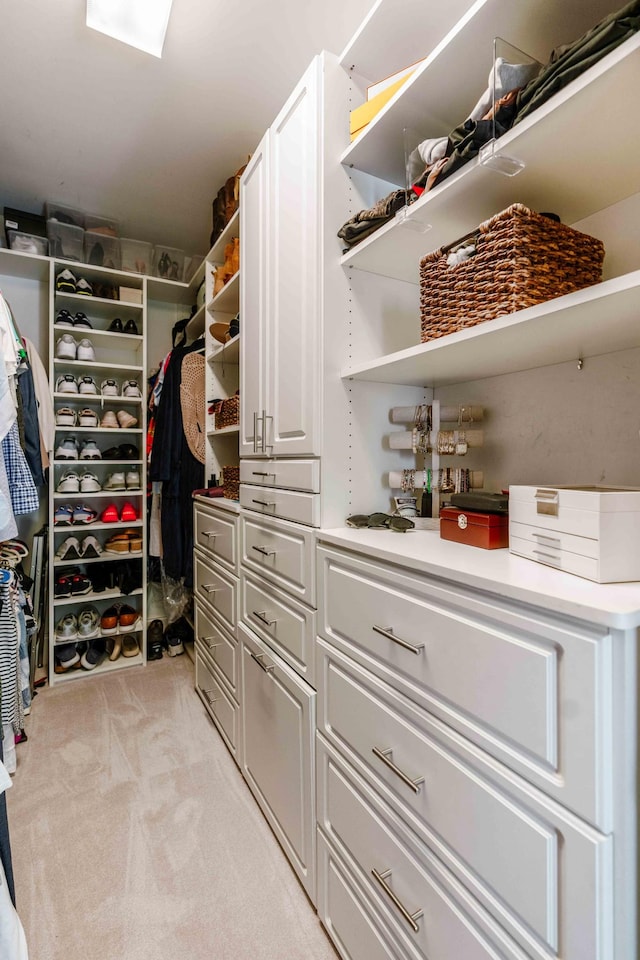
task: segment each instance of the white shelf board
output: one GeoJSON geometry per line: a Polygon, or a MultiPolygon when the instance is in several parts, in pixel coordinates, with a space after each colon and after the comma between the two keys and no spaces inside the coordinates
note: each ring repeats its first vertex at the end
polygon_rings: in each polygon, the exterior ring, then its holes
{"type": "Polygon", "coordinates": [[[204,303],[191,318],[186,327],[187,340],[192,341],[197,339],[203,334],[205,329],[206,310],[206,306],[204,303]]]}
{"type": "Polygon", "coordinates": [[[3,274],[18,278],[36,280],[42,282],[48,279],[51,261],[49,257],[2,248],[0,248],[0,275],[3,274]]]}
{"type": "Polygon", "coordinates": [[[142,460],[127,460],[123,459],[117,460],[107,460],[100,458],[94,460],[84,459],[57,459],[53,461],[56,466],[66,466],[75,464],[82,466],[89,467],[94,464],[120,465],[126,467],[136,465],[142,465],[142,460]]]}
{"type": "Polygon", "coordinates": [[[68,606],[72,605],[76,606],[80,603],[91,602],[100,600],[119,599],[125,600],[129,597],[142,596],[142,588],[137,588],[128,594],[123,594],[119,589],[111,590],[107,590],[96,593],[92,592],[87,594],[60,598],[54,598],[54,607],[68,606]]]}
{"type": "Polygon", "coordinates": [[[94,328],[79,327],[72,327],[68,325],[54,323],[53,327],[54,331],[61,333],[69,333],[76,338],[79,337],[90,339],[94,337],[103,338],[107,341],[107,345],[127,348],[133,345],[136,349],[142,345],[143,339],[142,335],[125,334],[111,331],[107,331],[94,328]]]}
{"type": "Polygon", "coordinates": [[[89,295],[78,294],[60,290],[56,290],[55,293],[56,298],[71,301],[75,304],[83,303],[90,309],[91,305],[95,305],[115,307],[125,307],[141,311],[143,308],[143,304],[119,299],[102,298],[89,295]]]}
{"type": "Polygon", "coordinates": [[[80,368],[104,369],[122,371],[132,371],[140,374],[145,369],[141,366],[137,366],[126,364],[115,363],[107,361],[102,362],[98,361],[74,360],[61,358],[54,358],[54,364],[71,368],[75,367],[80,368]]]}
{"type": "Polygon", "coordinates": [[[239,423],[225,428],[210,430],[207,431],[207,437],[214,437],[230,435],[239,433],[239,423]]]}
{"type": "Polygon", "coordinates": [[[544,303],[369,362],[349,365],[341,371],[343,379],[356,379],[377,382],[433,387],[473,380],[611,353],[640,346],[640,270],[544,303]]]}
{"type": "Polygon", "coordinates": [[[71,434],[80,433],[95,433],[116,435],[120,433],[130,434],[135,433],[139,434],[143,432],[141,428],[137,427],[131,428],[125,428],[119,427],[115,428],[75,426],[64,426],[56,425],[55,430],[59,433],[71,434]]]}
{"type": "Polygon", "coordinates": [[[220,264],[224,262],[224,248],[234,237],[240,237],[240,212],[238,208],[209,252],[206,258],[207,262],[213,264],[220,264]]]}
{"type": "Polygon", "coordinates": [[[516,157],[527,165],[515,178],[506,177],[474,160],[399,214],[368,238],[341,257],[342,265],[415,283],[419,281],[419,258],[475,229],[482,222],[516,201],[536,210],[553,210],[566,223],[574,223],[640,190],[640,127],[628,121],[627,105],[619,90],[640,88],[640,35],[635,35],[497,141],[495,154],[516,157]],[[598,116],[598,139],[593,138],[593,116],[598,116]],[[551,148],[551,144],[562,144],[561,151],[551,148]],[[607,148],[615,141],[615,152],[607,148]],[[572,129],[571,137],[566,136],[566,129],[572,129]]]}
{"type": "Polygon", "coordinates": [[[121,491],[116,491],[103,489],[99,491],[85,492],[81,491],[77,492],[73,492],[53,493],[54,500],[63,501],[69,501],[69,499],[82,499],[109,498],[107,499],[126,497],[136,497],[142,495],[142,489],[138,488],[134,490],[132,489],[121,491]]]}
{"type": "Polygon", "coordinates": [[[85,530],[91,533],[96,530],[109,530],[116,532],[121,528],[142,527],[142,520],[124,522],[126,521],[119,521],[111,523],[103,523],[99,522],[89,523],[67,524],[53,524],[53,534],[66,533],[64,534],[77,533],[81,530],[85,530]]]}
{"type": "Polygon", "coordinates": [[[80,402],[82,404],[99,402],[102,406],[105,402],[117,405],[133,404],[140,405],[142,402],[142,397],[136,398],[98,394],[89,394],[54,392],[53,395],[54,399],[58,399],[76,403],[80,402]]]}
{"type": "Polygon", "coordinates": [[[239,334],[223,345],[214,340],[213,342],[216,345],[207,358],[209,363],[220,363],[239,364],[240,336],[239,334]]]}
{"type": "MultiPolygon", "coordinates": [[[[71,261],[58,257],[49,258],[54,262],[56,275],[63,270],[68,269],[77,279],[84,278],[96,282],[107,282],[112,284],[133,287],[142,290],[143,286],[144,275],[77,261],[71,261]]],[[[98,299],[81,295],[81,299],[98,299]]],[[[110,303],[119,301],[106,301],[110,303]]]]}
{"type": "Polygon", "coordinates": [[[208,302],[207,307],[208,312],[212,315],[215,313],[225,313],[234,315],[238,312],[239,306],[239,288],[240,272],[239,269],[212,300],[208,302]]]}
{"type": "MultiPolygon", "coordinates": [[[[89,676],[97,676],[117,670],[125,668],[144,665],[144,661],[141,652],[134,657],[125,658],[121,654],[118,659],[112,662],[107,658],[99,665],[90,671],[82,669],[71,669],[66,673],[55,674],[54,684],[63,683],[79,679],[85,679],[89,676]]],[[[143,628],[132,633],[140,633],[143,628]]]]}
{"type": "Polygon", "coordinates": [[[147,299],[169,303],[184,304],[188,304],[190,300],[189,288],[189,284],[177,281],[173,281],[162,278],[146,276],[147,299]]]}
{"type": "Polygon", "coordinates": [[[478,0],[454,25],[448,34],[431,52],[425,49],[425,60],[416,72],[397,92],[342,155],[341,162],[398,185],[405,184],[404,131],[407,127],[422,138],[446,136],[468,116],[486,87],[493,56],[493,39],[498,36],[545,64],[552,48],[560,43],[576,39],[598,21],[600,12],[607,13],[610,9],[610,0],[600,0],[586,4],[553,0],[532,0],[526,3],[515,3],[511,0],[478,0]]]}
{"type": "Polygon", "coordinates": [[[106,562],[141,558],[144,556],[143,551],[115,553],[104,551],[101,555],[97,557],[80,558],[60,560],[54,557],[54,567],[75,566],[100,562],[106,562]]]}

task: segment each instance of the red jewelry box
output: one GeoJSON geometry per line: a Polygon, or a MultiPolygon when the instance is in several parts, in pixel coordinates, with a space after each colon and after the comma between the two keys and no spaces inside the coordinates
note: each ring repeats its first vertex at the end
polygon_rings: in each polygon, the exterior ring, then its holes
{"type": "Polygon", "coordinates": [[[505,548],[509,546],[509,517],[505,515],[466,511],[453,507],[443,507],[440,512],[440,538],[487,549],[505,548]]]}

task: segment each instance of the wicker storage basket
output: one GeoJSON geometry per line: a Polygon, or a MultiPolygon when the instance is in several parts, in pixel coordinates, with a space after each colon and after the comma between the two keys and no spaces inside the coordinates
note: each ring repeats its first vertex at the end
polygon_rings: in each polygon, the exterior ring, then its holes
{"type": "Polygon", "coordinates": [[[222,482],[223,496],[228,499],[239,500],[240,466],[222,466],[222,482]]]}
{"type": "Polygon", "coordinates": [[[239,424],[239,408],[240,400],[239,393],[219,402],[215,412],[215,429],[221,429],[239,424]]]}
{"type": "Polygon", "coordinates": [[[480,225],[475,238],[476,255],[456,265],[448,266],[447,259],[452,246],[440,248],[420,260],[421,341],[425,342],[546,301],[594,284],[601,280],[604,246],[600,241],[528,209],[520,204],[515,204],[480,225]]]}

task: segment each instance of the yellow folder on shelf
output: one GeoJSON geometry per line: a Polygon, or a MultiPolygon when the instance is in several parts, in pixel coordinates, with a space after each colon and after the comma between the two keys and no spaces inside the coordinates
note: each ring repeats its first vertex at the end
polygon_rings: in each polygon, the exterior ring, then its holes
{"type": "Polygon", "coordinates": [[[387,87],[381,92],[350,112],[350,128],[351,140],[354,140],[365,126],[369,123],[409,78],[413,72],[412,71],[387,87]]]}

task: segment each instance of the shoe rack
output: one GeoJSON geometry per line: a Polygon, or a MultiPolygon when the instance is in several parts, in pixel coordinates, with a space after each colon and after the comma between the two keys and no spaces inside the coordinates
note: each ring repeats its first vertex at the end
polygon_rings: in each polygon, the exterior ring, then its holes
{"type": "Polygon", "coordinates": [[[69,409],[56,420],[55,448],[49,492],[52,535],[49,539],[50,682],[54,684],[145,663],[146,581],[146,436],[145,425],[146,315],[143,277],[88,265],[55,260],[50,271],[50,375],[55,410],[69,409]],[[97,627],[85,615],[85,632],[96,636],[69,638],[55,628],[70,614],[77,619],[90,607],[97,612],[97,627]],[[80,551],[60,558],[59,553],[67,538],[77,538],[80,551]],[[119,298],[121,286],[139,292],[139,303],[119,298]],[[123,395],[123,386],[136,380],[141,396],[123,395]],[[69,664],[76,659],[67,646],[76,642],[80,659],[61,670],[60,656],[69,664]],[[78,283],[67,282],[61,290],[57,277],[68,270],[78,283]],[[69,514],[65,507],[71,507],[71,523],[56,521],[56,514],[69,514]],[[68,338],[90,341],[77,352],[68,338]],[[72,323],[78,314],[87,317],[91,327],[84,322],[72,323]],[[80,292],[88,284],[93,293],[80,292]],[[80,477],[77,485],[70,473],[80,477]]]}

